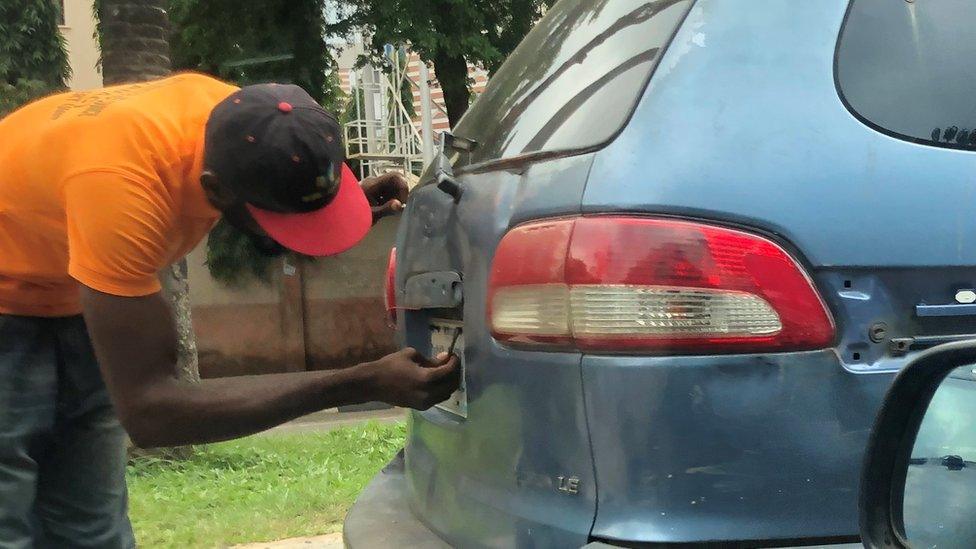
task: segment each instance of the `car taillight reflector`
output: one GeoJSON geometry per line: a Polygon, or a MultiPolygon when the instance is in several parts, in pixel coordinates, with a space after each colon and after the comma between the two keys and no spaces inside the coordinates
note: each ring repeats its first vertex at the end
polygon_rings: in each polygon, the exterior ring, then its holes
{"type": "Polygon", "coordinates": [[[834,336],[833,320],[803,269],[780,246],[763,237],[731,229],[678,220],[615,216],[581,217],[539,222],[516,227],[504,237],[496,252],[489,284],[489,313],[492,332],[496,339],[514,344],[571,347],[586,351],[621,352],[629,351],[671,354],[804,350],[828,347],[834,336]]]}
{"type": "Polygon", "coordinates": [[[569,331],[569,311],[568,287],[561,284],[540,284],[536,285],[512,286],[499,289],[495,296],[494,302],[493,328],[506,333],[545,336],[554,336],[567,335],[569,331]]]}
{"type": "Polygon", "coordinates": [[[395,277],[396,271],[396,248],[394,247],[390,251],[387,269],[385,279],[384,297],[388,321],[390,325],[395,327],[397,322],[395,277]]]}

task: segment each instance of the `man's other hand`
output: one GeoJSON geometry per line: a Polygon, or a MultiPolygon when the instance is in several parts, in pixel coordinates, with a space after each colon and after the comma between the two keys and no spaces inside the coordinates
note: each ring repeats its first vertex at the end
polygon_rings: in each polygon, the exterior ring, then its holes
{"type": "Polygon", "coordinates": [[[390,172],[376,177],[364,178],[360,184],[372,209],[373,225],[382,218],[402,211],[409,195],[407,182],[401,174],[394,172],[390,172]]]}
{"type": "Polygon", "coordinates": [[[414,349],[408,348],[363,365],[373,399],[398,406],[424,410],[448,399],[459,386],[460,381],[458,356],[442,354],[432,361],[428,359],[414,349]]]}

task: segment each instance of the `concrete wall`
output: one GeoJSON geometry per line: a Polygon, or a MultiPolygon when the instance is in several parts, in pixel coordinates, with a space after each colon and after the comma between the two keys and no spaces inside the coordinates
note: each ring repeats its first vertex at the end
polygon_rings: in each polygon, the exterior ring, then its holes
{"type": "Polygon", "coordinates": [[[319,259],[305,266],[305,304],[306,347],[310,369],[327,369],[378,358],[395,350],[393,331],[387,324],[383,295],[386,270],[390,249],[394,243],[397,225],[396,218],[387,218],[377,224],[358,246],[339,256],[319,259]]]}
{"type": "Polygon", "coordinates": [[[72,69],[72,76],[68,83],[69,87],[74,90],[84,90],[102,87],[102,75],[98,67],[99,51],[94,37],[95,29],[95,22],[92,12],[93,0],[63,0],[64,14],[64,25],[60,26],[61,31],[65,38],[69,57],[69,62],[72,69]]]}
{"type": "Polygon", "coordinates": [[[197,337],[201,373],[204,377],[279,372],[302,369],[304,358],[294,356],[298,350],[289,338],[293,333],[295,319],[288,317],[283,298],[283,277],[279,266],[270,285],[256,282],[236,288],[225,288],[211,278],[205,265],[205,241],[187,257],[194,330],[197,337]]]}
{"type": "Polygon", "coordinates": [[[394,241],[397,221],[391,218],[380,222],[358,246],[340,256],[318,259],[286,268],[281,262],[277,265],[271,284],[254,283],[238,288],[225,288],[210,277],[205,264],[205,243],[187,257],[194,327],[197,337],[201,375],[208,377],[338,368],[378,358],[394,350],[393,331],[386,325],[383,298],[383,285],[389,250],[394,241]]]}

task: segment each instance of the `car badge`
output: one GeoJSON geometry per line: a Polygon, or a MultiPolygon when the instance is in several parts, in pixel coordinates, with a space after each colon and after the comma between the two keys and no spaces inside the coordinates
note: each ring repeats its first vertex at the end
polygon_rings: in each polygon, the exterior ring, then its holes
{"type": "Polygon", "coordinates": [[[963,304],[971,304],[976,302],[976,291],[969,289],[965,289],[961,290],[958,290],[955,295],[955,299],[958,303],[963,304]]]}

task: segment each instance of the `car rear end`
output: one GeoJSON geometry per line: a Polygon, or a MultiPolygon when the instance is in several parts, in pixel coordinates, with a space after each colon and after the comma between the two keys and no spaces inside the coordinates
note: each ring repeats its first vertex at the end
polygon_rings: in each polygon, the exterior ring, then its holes
{"type": "Polygon", "coordinates": [[[465,390],[440,407],[412,414],[405,463],[405,496],[415,516],[440,539],[455,546],[579,546],[594,540],[611,544],[732,542],[748,546],[849,542],[857,533],[856,493],[863,448],[881,398],[894,373],[921,348],[976,331],[975,272],[974,157],[976,110],[967,99],[975,42],[966,24],[976,12],[963,0],[922,3],[855,0],[728,2],[721,0],[583,2],[562,0],[528,37],[455,130],[478,143],[472,151],[455,150],[452,160],[459,198],[430,183],[415,191],[401,225],[390,297],[402,342],[430,353],[454,346],[464,358],[465,390]]]}

